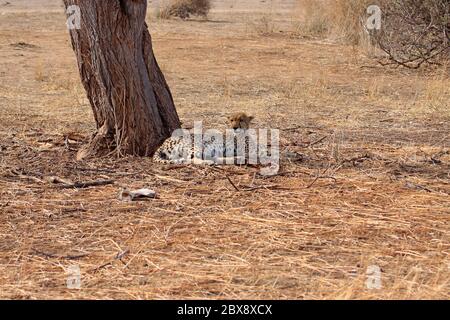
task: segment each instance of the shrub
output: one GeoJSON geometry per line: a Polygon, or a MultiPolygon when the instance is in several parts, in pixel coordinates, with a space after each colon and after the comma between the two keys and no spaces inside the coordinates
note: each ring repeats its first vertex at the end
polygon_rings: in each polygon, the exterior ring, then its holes
{"type": "Polygon", "coordinates": [[[410,68],[418,68],[425,64],[432,65],[439,65],[445,61],[450,62],[450,8],[448,0],[382,0],[383,21],[381,31],[375,35],[379,47],[386,53],[387,57],[382,63],[399,65],[410,68]]]}
{"type": "Polygon", "coordinates": [[[190,18],[190,16],[200,16],[206,18],[211,8],[211,0],[174,0],[168,6],[164,8],[158,13],[158,17],[163,19],[167,19],[170,17],[178,17],[184,20],[190,18]]]}

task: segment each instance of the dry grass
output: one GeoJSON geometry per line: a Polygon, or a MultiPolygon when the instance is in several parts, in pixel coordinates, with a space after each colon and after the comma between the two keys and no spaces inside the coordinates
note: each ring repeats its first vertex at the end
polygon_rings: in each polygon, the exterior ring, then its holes
{"type": "Polygon", "coordinates": [[[433,78],[427,81],[425,89],[420,98],[422,102],[423,107],[430,113],[439,113],[446,117],[450,116],[450,112],[448,103],[450,99],[450,87],[448,86],[449,78],[447,74],[433,78]]]}
{"type": "Polygon", "coordinates": [[[322,37],[330,37],[346,43],[357,45],[362,44],[366,45],[369,40],[364,28],[364,23],[367,19],[367,15],[366,11],[369,5],[374,4],[369,0],[299,0],[295,2],[297,15],[294,26],[297,34],[305,36],[322,37]]]}
{"type": "MultiPolygon", "coordinates": [[[[162,299],[171,298],[241,299],[246,298],[335,299],[449,299],[450,196],[450,172],[449,79],[437,71],[414,72],[381,68],[350,46],[310,41],[279,35],[262,36],[247,33],[246,18],[252,18],[256,2],[248,3],[247,13],[230,13],[229,5],[216,2],[218,9],[211,12],[211,21],[158,21],[150,23],[156,55],[172,89],[180,116],[187,126],[195,120],[204,120],[204,126],[224,128],[227,114],[243,110],[256,116],[256,127],[281,128],[281,151],[302,154],[296,162],[283,155],[280,175],[269,178],[259,176],[257,167],[231,167],[161,166],[140,158],[108,158],[75,162],[75,154],[95,128],[89,106],[78,83],[78,72],[65,30],[57,27],[64,24],[63,16],[55,11],[40,18],[31,13],[21,13],[31,24],[21,40],[33,44],[37,48],[15,48],[10,46],[24,27],[15,13],[5,14],[0,21],[0,110],[0,298],[88,298],[162,299]],[[145,202],[121,202],[117,196],[121,187],[134,188],[148,187],[157,191],[160,198],[145,202]],[[52,176],[79,181],[113,179],[114,185],[84,189],[65,189],[45,179],[52,176]],[[365,284],[369,265],[379,265],[382,271],[382,289],[370,291],[365,284]],[[79,265],[82,276],[82,289],[70,291],[66,286],[67,270],[72,265],[79,265]],[[226,176],[239,188],[237,192],[226,176]]],[[[274,12],[274,21],[280,21],[284,13],[274,12]]]]}
{"type": "Polygon", "coordinates": [[[330,19],[328,6],[331,4],[327,1],[322,1],[302,0],[296,2],[296,13],[294,16],[294,23],[295,33],[296,33],[302,36],[319,36],[319,37],[327,35],[331,27],[330,24],[330,19]]]}

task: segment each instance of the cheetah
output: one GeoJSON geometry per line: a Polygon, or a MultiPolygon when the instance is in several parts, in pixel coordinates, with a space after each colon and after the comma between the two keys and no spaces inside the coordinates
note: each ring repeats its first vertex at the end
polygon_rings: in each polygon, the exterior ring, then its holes
{"type": "Polygon", "coordinates": [[[227,130],[227,138],[224,140],[220,133],[209,135],[206,133],[202,135],[203,139],[200,144],[196,143],[194,134],[184,131],[179,135],[173,136],[167,139],[154,154],[153,159],[156,163],[171,164],[182,164],[189,163],[210,165],[224,163],[233,164],[237,161],[241,163],[245,161],[239,155],[243,153],[249,154],[250,149],[250,145],[255,145],[246,134],[254,117],[242,112],[231,115],[228,118],[229,123],[232,130],[227,130]],[[240,150],[239,146],[245,146],[245,150],[240,150]]]}

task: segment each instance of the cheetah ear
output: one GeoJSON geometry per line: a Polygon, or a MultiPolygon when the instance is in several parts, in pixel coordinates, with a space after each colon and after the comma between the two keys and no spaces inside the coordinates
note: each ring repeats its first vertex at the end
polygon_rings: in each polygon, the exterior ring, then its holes
{"type": "Polygon", "coordinates": [[[247,116],[247,117],[248,122],[252,122],[250,121],[254,120],[254,116],[247,116]]]}

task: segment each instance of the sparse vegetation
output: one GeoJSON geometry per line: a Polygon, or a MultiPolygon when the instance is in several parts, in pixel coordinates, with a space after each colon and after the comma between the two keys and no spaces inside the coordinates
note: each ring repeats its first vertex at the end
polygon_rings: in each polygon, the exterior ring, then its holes
{"type": "Polygon", "coordinates": [[[251,31],[252,31],[258,35],[262,36],[266,36],[271,35],[275,32],[275,25],[273,19],[273,17],[269,14],[264,14],[263,16],[259,18],[254,21],[249,21],[248,24],[250,27],[251,31]]]}

